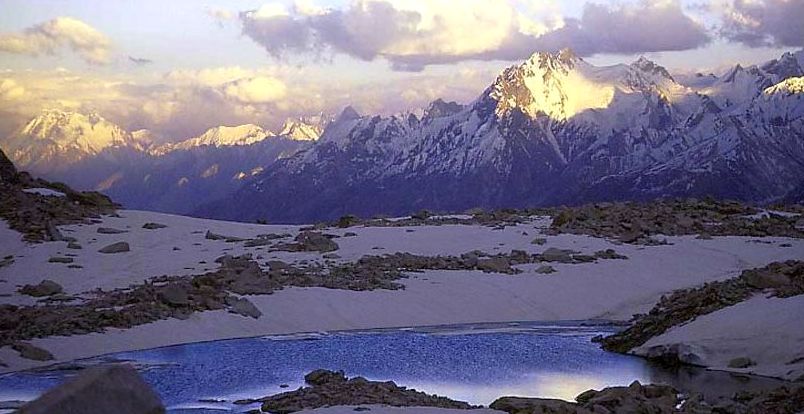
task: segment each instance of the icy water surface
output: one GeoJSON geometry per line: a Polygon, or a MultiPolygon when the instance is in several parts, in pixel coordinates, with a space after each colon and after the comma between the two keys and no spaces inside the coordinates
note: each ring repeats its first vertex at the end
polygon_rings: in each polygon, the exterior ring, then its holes
{"type": "MultiPolygon", "coordinates": [[[[319,368],[345,371],[348,376],[363,376],[372,380],[392,380],[401,385],[471,403],[487,405],[498,397],[508,395],[570,399],[587,389],[629,384],[633,381],[670,383],[680,388],[714,385],[729,394],[735,386],[743,388],[745,381],[720,374],[694,370],[671,373],[654,367],[639,358],[604,352],[591,339],[596,335],[614,332],[613,327],[570,324],[519,323],[501,325],[467,325],[446,327],[293,335],[210,342],[115,354],[82,362],[89,364],[112,360],[132,361],[159,393],[171,412],[214,412],[249,409],[231,404],[233,400],[271,395],[301,386],[304,374],[319,368]],[[220,403],[202,402],[198,400],[224,400],[220,403]]],[[[0,377],[0,400],[29,400],[75,373],[69,370],[9,374],[0,377]]]]}

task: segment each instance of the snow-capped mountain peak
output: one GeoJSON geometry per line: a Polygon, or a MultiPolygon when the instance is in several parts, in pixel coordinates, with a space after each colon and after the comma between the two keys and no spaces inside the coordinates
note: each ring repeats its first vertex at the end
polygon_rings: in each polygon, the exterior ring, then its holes
{"type": "Polygon", "coordinates": [[[96,155],[108,148],[117,147],[130,147],[142,150],[140,143],[133,139],[132,135],[117,125],[92,112],[85,114],[77,112],[49,109],[43,111],[10,136],[1,142],[3,147],[16,164],[25,169],[35,165],[47,166],[51,164],[57,164],[55,160],[73,162],[96,155]]]}
{"type": "Polygon", "coordinates": [[[154,149],[152,153],[156,155],[163,155],[170,152],[178,150],[189,150],[195,148],[208,146],[213,147],[243,146],[255,144],[275,135],[271,132],[265,130],[260,126],[252,124],[247,124],[238,126],[220,126],[212,128],[208,130],[200,136],[192,138],[176,143],[171,143],[163,145],[154,149]]]}
{"type": "Polygon", "coordinates": [[[323,132],[324,127],[319,124],[308,123],[300,119],[288,119],[284,124],[282,130],[278,135],[284,137],[299,141],[317,141],[323,132]]]}
{"type": "Polygon", "coordinates": [[[641,56],[640,58],[631,64],[631,66],[644,72],[651,74],[660,76],[668,79],[675,82],[675,80],[668,70],[645,57],[646,56],[641,56]]]}

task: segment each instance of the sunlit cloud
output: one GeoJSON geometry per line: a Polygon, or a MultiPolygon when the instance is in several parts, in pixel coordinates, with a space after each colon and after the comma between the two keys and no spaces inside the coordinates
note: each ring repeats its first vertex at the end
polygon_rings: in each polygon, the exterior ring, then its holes
{"type": "Polygon", "coordinates": [[[34,56],[43,55],[53,55],[65,48],[69,48],[85,61],[91,64],[105,64],[109,62],[111,43],[108,37],[91,26],[79,20],[68,17],[59,17],[43,23],[30,27],[19,33],[10,33],[0,34],[0,51],[15,54],[25,54],[34,56]]]}
{"type": "Polygon", "coordinates": [[[25,93],[25,89],[17,84],[13,79],[0,79],[0,99],[5,100],[13,100],[22,97],[25,93]]]}
{"type": "Polygon", "coordinates": [[[257,103],[268,103],[278,101],[285,97],[287,89],[284,83],[277,79],[269,77],[254,77],[252,78],[242,79],[226,84],[223,90],[227,97],[246,104],[257,103]]]}
{"type": "Polygon", "coordinates": [[[722,34],[728,39],[745,44],[752,47],[773,46],[785,46],[800,47],[804,46],[804,2],[799,0],[734,0],[718,5],[723,13],[723,23],[722,34]]]}
{"type": "Polygon", "coordinates": [[[686,14],[678,1],[648,1],[610,6],[593,3],[586,4],[581,18],[562,18],[553,2],[482,0],[464,0],[458,8],[452,0],[357,0],[340,9],[322,9],[307,1],[290,9],[279,3],[269,3],[256,10],[239,13],[244,33],[258,43],[272,56],[281,57],[290,54],[343,54],[366,61],[384,57],[397,70],[421,70],[428,65],[450,63],[468,60],[513,60],[525,58],[537,50],[558,50],[569,46],[584,56],[600,53],[633,53],[693,49],[711,41],[705,27],[686,14]]]}

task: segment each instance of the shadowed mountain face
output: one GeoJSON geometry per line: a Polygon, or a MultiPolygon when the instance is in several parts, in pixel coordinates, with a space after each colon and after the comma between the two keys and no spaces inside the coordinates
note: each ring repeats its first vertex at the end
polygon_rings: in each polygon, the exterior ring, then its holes
{"type": "Polygon", "coordinates": [[[11,136],[0,141],[0,147],[7,149],[10,157],[22,168],[46,179],[65,182],[76,188],[102,191],[129,208],[185,214],[202,204],[224,197],[237,189],[246,181],[279,159],[291,156],[316,140],[320,134],[323,124],[289,121],[279,136],[256,125],[244,125],[233,127],[215,127],[199,136],[176,143],[156,145],[149,131],[143,130],[131,133],[97,115],[48,110],[33,119],[11,136]]]}
{"type": "Polygon", "coordinates": [[[736,67],[721,77],[706,77],[682,84],[661,67],[643,58],[629,65],[594,67],[567,50],[556,54],[538,53],[521,65],[508,68],[477,100],[465,106],[435,101],[422,116],[362,117],[349,107],[326,130],[319,141],[308,149],[274,164],[234,194],[195,211],[202,216],[241,220],[266,219],[277,222],[305,222],[336,218],[345,214],[404,214],[420,209],[459,211],[474,207],[494,208],[568,204],[614,200],[642,200],[672,196],[712,196],[761,203],[777,201],[801,193],[804,170],[804,108],[801,63],[790,53],[760,67],[736,67]]]}

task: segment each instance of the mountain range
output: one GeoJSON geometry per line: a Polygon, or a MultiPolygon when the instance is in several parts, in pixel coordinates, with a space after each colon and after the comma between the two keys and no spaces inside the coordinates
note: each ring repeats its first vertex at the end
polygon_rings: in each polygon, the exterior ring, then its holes
{"type": "Polygon", "coordinates": [[[199,136],[173,143],[158,144],[152,133],[146,130],[128,132],[95,113],[86,114],[53,110],[46,110],[30,121],[9,138],[0,141],[0,145],[20,168],[50,180],[63,181],[76,188],[101,191],[129,208],[188,214],[199,205],[224,197],[239,188],[244,180],[260,172],[278,159],[288,157],[309,146],[318,138],[327,120],[322,117],[314,118],[312,124],[305,120],[288,120],[279,135],[255,125],[223,126],[212,128],[199,136]]]}
{"type": "Polygon", "coordinates": [[[246,220],[262,218],[282,222],[300,222],[335,218],[341,215],[403,214],[422,209],[458,212],[472,207],[495,208],[556,205],[619,200],[645,200],[666,197],[719,197],[761,203],[800,201],[804,186],[804,115],[802,53],[788,54],[760,66],[736,66],[721,76],[699,74],[683,81],[644,57],[632,63],[597,68],[568,50],[555,53],[537,53],[524,63],[507,68],[476,100],[465,106],[436,100],[420,117],[409,113],[390,117],[360,116],[348,107],[312,147],[271,166],[225,200],[203,206],[195,212],[201,216],[246,220]]]}
{"type": "Polygon", "coordinates": [[[644,57],[630,64],[597,67],[565,49],[555,53],[537,53],[523,63],[508,68],[472,102],[465,105],[437,100],[423,111],[387,116],[363,116],[349,106],[331,122],[290,122],[276,136],[255,125],[214,128],[201,136],[178,143],[155,146],[144,132],[128,133],[93,115],[66,115],[81,120],[60,121],[65,115],[43,114],[0,144],[21,168],[83,188],[102,190],[127,206],[245,221],[302,222],[331,219],[344,215],[406,214],[417,210],[460,211],[475,207],[488,208],[540,206],[621,200],[646,200],[665,197],[718,197],[759,203],[804,202],[804,52],[790,53],[758,66],[735,66],[722,74],[676,75],[644,57]]]}

